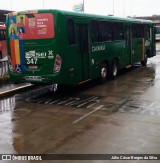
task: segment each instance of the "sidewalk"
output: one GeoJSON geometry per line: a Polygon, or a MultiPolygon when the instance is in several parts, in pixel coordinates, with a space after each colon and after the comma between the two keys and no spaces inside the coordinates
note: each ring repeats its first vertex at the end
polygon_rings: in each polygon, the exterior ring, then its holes
{"type": "Polygon", "coordinates": [[[31,87],[33,85],[29,83],[23,83],[15,84],[11,84],[7,83],[9,84],[0,84],[0,97],[3,97],[14,93],[25,88],[31,87]]]}

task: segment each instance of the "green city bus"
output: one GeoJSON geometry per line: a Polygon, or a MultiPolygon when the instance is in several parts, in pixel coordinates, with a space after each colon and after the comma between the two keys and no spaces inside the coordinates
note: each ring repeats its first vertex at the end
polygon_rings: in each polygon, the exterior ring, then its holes
{"type": "Polygon", "coordinates": [[[16,12],[10,13],[7,17],[7,43],[9,58],[9,64],[10,76],[13,82],[25,82],[51,84],[76,85],[95,79],[98,79],[102,82],[106,81],[109,77],[115,78],[121,68],[128,68],[134,65],[135,63],[140,62],[145,66],[147,62],[147,59],[156,55],[155,50],[155,40],[154,25],[152,21],[127,18],[120,18],[112,16],[103,16],[81,13],[70,12],[57,10],[34,10],[30,11],[16,12]]]}
{"type": "Polygon", "coordinates": [[[159,42],[160,40],[160,26],[155,26],[155,38],[156,42],[159,42]]]}

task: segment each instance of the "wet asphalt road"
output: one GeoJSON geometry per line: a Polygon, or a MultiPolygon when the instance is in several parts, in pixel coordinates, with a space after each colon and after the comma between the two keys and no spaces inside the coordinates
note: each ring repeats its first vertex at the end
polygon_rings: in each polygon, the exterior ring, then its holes
{"type": "MultiPolygon", "coordinates": [[[[160,154],[160,79],[160,51],[157,51],[157,56],[149,59],[147,67],[142,67],[138,65],[136,67],[121,73],[116,80],[111,80],[102,85],[91,83],[78,88],[62,88],[55,94],[49,94],[36,99],[32,99],[24,101],[15,101],[14,97],[4,99],[0,101],[0,153],[5,154],[46,154],[50,153],[61,154],[160,154]]],[[[97,160],[91,161],[50,161],[53,162],[101,162],[109,162],[111,161],[97,160]]],[[[148,160],[143,162],[160,162],[148,160]]],[[[125,161],[127,162],[139,162],[135,160],[136,161],[125,161]]],[[[32,161],[23,161],[27,163],[32,161]]]]}

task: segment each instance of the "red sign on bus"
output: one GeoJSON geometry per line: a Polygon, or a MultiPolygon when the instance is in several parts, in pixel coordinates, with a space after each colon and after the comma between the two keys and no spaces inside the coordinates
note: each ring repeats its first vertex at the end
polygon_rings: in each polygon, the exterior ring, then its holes
{"type": "Polygon", "coordinates": [[[10,19],[10,25],[9,29],[10,39],[38,39],[49,38],[53,38],[54,36],[54,18],[52,14],[48,13],[41,14],[35,13],[29,13],[31,14],[21,15],[12,16],[8,19],[10,19]]]}

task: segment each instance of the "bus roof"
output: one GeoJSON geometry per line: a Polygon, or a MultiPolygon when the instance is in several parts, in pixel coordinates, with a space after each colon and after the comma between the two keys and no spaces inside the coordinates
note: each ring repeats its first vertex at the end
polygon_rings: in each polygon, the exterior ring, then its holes
{"type": "Polygon", "coordinates": [[[53,12],[55,12],[70,16],[86,17],[91,18],[99,19],[103,18],[101,19],[116,20],[122,21],[124,22],[139,23],[146,24],[144,23],[153,24],[153,21],[149,20],[140,19],[130,18],[126,18],[118,17],[110,15],[98,15],[94,14],[82,13],[67,11],[59,10],[53,10],[53,12]]]}
{"type": "Polygon", "coordinates": [[[29,14],[42,13],[51,12],[64,15],[71,16],[83,17],[88,18],[103,19],[114,20],[112,21],[117,20],[125,22],[145,24],[154,24],[153,21],[149,20],[139,19],[131,18],[127,18],[117,17],[109,15],[99,15],[93,14],[83,13],[68,11],[53,9],[41,9],[39,10],[30,10],[17,12],[13,12],[9,13],[9,16],[21,15],[25,14],[29,14]]]}

